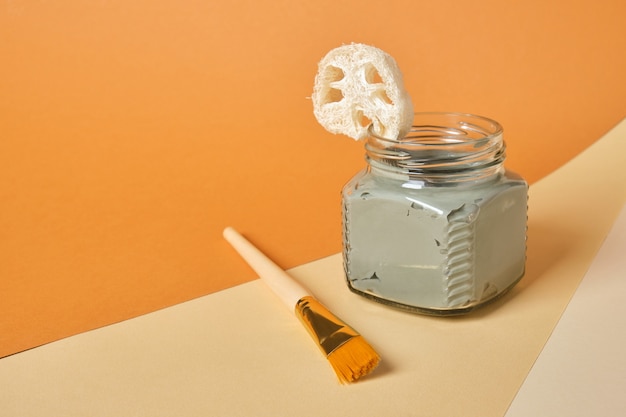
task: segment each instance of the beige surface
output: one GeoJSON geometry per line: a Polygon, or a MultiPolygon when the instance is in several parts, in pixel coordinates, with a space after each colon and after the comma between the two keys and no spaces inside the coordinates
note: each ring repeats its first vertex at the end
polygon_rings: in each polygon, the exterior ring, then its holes
{"type": "Polygon", "coordinates": [[[526,379],[507,412],[506,417],[549,417],[556,416],[579,417],[602,416],[626,416],[626,357],[624,353],[626,349],[626,306],[622,299],[626,291],[624,276],[626,269],[626,209],[625,205],[596,257],[526,379]]]}
{"type": "Polygon", "coordinates": [[[0,360],[0,402],[5,416],[108,416],[115,415],[256,416],[319,415],[398,416],[503,416],[592,261],[626,198],[626,172],[623,167],[626,144],[626,121],[578,157],[553,174],[532,186],[530,195],[528,269],[526,277],[505,299],[465,318],[446,319],[425,317],[392,310],[350,294],[343,282],[341,260],[339,254],[293,269],[293,276],[310,287],[329,308],[361,332],[383,357],[382,365],[373,376],[353,386],[339,386],[331,370],[299,324],[258,280],[128,321],[63,340],[0,360]]]}

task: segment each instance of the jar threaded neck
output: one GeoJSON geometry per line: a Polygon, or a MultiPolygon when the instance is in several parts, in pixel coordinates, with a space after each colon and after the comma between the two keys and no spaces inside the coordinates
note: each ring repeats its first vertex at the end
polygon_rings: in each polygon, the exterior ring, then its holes
{"type": "Polygon", "coordinates": [[[503,163],[506,157],[506,146],[503,140],[503,130],[499,123],[487,118],[470,114],[454,113],[415,113],[412,130],[404,137],[396,140],[380,137],[371,132],[365,143],[366,159],[371,169],[384,175],[419,180],[428,183],[452,183],[485,179],[501,172],[503,163]]]}

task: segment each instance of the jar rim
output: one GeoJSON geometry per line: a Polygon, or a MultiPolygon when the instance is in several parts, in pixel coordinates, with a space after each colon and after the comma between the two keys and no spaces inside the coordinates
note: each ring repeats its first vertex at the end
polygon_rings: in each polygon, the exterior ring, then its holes
{"type": "Polygon", "coordinates": [[[429,112],[415,112],[411,129],[403,137],[395,139],[384,137],[375,133],[373,123],[368,129],[368,137],[390,145],[401,143],[405,145],[424,146],[449,146],[455,144],[465,145],[478,140],[489,141],[503,134],[503,127],[499,122],[487,117],[470,113],[456,112],[442,112],[433,111],[429,112]],[[442,125],[442,121],[449,121],[442,125]],[[440,124],[432,124],[437,122],[440,124]]]}
{"type": "Polygon", "coordinates": [[[506,157],[506,145],[503,139],[503,129],[499,123],[489,118],[466,113],[436,112],[414,113],[414,122],[411,131],[403,137],[395,140],[378,136],[370,126],[370,136],[365,139],[366,160],[371,169],[396,177],[418,179],[430,183],[449,183],[463,181],[475,181],[490,177],[499,172],[506,157]]]}

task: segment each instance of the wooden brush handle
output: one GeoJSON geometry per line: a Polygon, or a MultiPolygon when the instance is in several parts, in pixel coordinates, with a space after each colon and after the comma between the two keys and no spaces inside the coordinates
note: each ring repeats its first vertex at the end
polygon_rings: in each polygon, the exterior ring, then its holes
{"type": "Polygon", "coordinates": [[[289,309],[293,311],[298,301],[305,296],[311,295],[307,289],[298,283],[281,268],[270,259],[235,230],[231,227],[227,227],[223,232],[224,237],[259,276],[286,305],[289,309]]]}

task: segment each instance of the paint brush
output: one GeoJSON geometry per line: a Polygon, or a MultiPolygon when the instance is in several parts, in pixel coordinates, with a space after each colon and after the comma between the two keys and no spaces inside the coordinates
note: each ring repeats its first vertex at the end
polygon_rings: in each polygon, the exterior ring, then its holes
{"type": "Polygon", "coordinates": [[[246,239],[231,227],[227,227],[223,233],[224,237],[259,276],[301,321],[330,363],[341,383],[353,382],[370,373],[379,363],[380,357],[361,335],[333,314],[318,301],[313,296],[306,288],[302,286],[246,239]]]}

